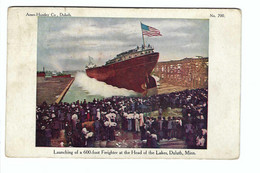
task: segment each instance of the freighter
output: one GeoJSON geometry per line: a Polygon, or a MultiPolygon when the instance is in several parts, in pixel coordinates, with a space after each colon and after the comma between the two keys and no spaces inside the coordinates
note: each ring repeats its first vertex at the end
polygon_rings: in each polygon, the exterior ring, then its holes
{"type": "Polygon", "coordinates": [[[151,45],[145,46],[144,35],[151,36],[158,36],[161,35],[159,31],[159,34],[157,29],[157,34],[151,30],[156,28],[150,27],[141,23],[142,31],[143,44],[140,48],[138,45],[135,49],[128,50],[117,55],[112,60],[107,61],[105,65],[98,67],[91,63],[86,66],[86,73],[89,77],[97,79],[98,81],[102,81],[110,85],[115,86],[119,88],[123,88],[137,92],[143,95],[153,95],[157,94],[157,87],[155,79],[150,75],[157,63],[159,58],[159,52],[154,52],[154,48],[151,45]]]}

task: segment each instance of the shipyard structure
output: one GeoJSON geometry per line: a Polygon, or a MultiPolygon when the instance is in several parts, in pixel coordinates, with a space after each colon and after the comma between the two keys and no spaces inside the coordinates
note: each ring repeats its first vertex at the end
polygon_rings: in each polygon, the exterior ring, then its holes
{"type": "Polygon", "coordinates": [[[207,88],[208,86],[208,57],[197,57],[193,58],[187,58],[180,60],[171,61],[163,62],[158,62],[153,72],[154,75],[159,77],[161,82],[164,83],[168,83],[175,86],[179,86],[186,87],[191,89],[198,88],[207,88]]]}

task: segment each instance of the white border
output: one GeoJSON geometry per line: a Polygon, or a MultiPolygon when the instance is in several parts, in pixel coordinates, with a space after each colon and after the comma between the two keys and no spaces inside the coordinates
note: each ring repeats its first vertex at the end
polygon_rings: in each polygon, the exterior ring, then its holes
{"type": "MultiPolygon", "coordinates": [[[[240,102],[240,70],[241,14],[239,9],[173,9],[107,8],[20,8],[14,7],[9,9],[8,18],[8,49],[7,84],[6,139],[6,155],[12,157],[45,157],[100,158],[169,158],[209,159],[235,159],[239,157],[239,124],[240,102]],[[192,150],[182,149],[183,155],[170,155],[171,151],[176,152],[181,151],[174,149],[158,149],[158,151],[166,151],[168,155],[153,154],[133,155],[134,154],[108,155],[84,154],[62,155],[53,154],[57,151],[64,151],[65,149],[42,147],[35,147],[35,111],[36,89],[36,76],[38,17],[26,16],[27,13],[31,14],[36,13],[58,14],[68,12],[74,17],[112,17],[129,18],[160,18],[209,19],[209,78],[208,135],[207,150],[192,150]],[[224,14],[226,18],[210,17],[211,13],[218,17],[218,14],[224,14]],[[197,153],[194,155],[186,155],[186,151],[191,151],[197,153]],[[22,146],[16,146],[17,142],[22,146]]],[[[75,152],[79,149],[79,153],[89,149],[69,148],[68,150],[75,152]]],[[[123,151],[127,149],[114,148],[113,150],[118,152],[123,151]]],[[[102,152],[103,148],[96,148],[93,150],[102,152]]],[[[146,150],[151,151],[151,149],[141,149],[146,150]]],[[[129,151],[135,149],[128,149],[129,151]]]]}
{"type": "Polygon", "coordinates": [[[130,3],[113,0],[109,1],[102,0],[88,1],[66,1],[38,0],[37,2],[33,0],[15,0],[11,1],[7,0],[1,2],[0,7],[1,20],[0,45],[1,86],[0,92],[1,94],[1,122],[0,126],[1,140],[0,138],[1,146],[1,167],[1,172],[42,172],[46,172],[51,170],[64,172],[83,171],[82,167],[78,165],[88,164],[93,166],[87,168],[90,172],[95,171],[97,166],[100,172],[106,171],[109,166],[115,164],[113,160],[105,160],[53,159],[14,159],[6,158],[4,154],[4,144],[5,108],[5,97],[6,53],[7,7],[15,5],[59,5],[84,6],[88,5],[97,6],[153,6],[157,7],[161,6],[168,7],[237,7],[242,9],[243,26],[242,33],[243,38],[242,55],[242,80],[241,125],[241,154],[239,160],[231,161],[208,161],[162,160],[158,161],[148,160],[117,160],[118,169],[112,171],[115,172],[120,172],[123,170],[126,172],[147,172],[169,171],[173,166],[175,171],[188,172],[193,172],[210,171],[214,173],[225,172],[231,172],[259,171],[258,162],[259,154],[258,146],[260,142],[256,129],[260,121],[260,117],[256,109],[259,103],[259,93],[255,92],[260,88],[259,80],[256,81],[259,67],[258,48],[259,50],[258,41],[260,37],[256,35],[260,31],[259,24],[255,21],[259,18],[258,5],[250,1],[236,0],[225,1],[227,0],[211,1],[198,0],[174,1],[170,2],[166,0],[150,0],[148,5],[145,1],[132,0],[130,3]],[[131,169],[126,169],[129,165],[133,165],[131,169]]]}

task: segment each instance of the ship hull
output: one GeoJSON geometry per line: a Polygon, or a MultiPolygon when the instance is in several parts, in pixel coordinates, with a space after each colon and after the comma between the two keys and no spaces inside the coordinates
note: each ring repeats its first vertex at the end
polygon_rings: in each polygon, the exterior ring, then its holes
{"type": "Polygon", "coordinates": [[[137,57],[120,62],[104,66],[88,69],[86,69],[86,73],[89,77],[97,79],[98,81],[102,81],[110,85],[116,86],[116,87],[120,88],[124,88],[130,90],[132,90],[139,93],[143,93],[147,92],[147,89],[156,88],[156,82],[152,76],[150,76],[151,73],[157,63],[157,62],[159,58],[159,53],[154,53],[148,54],[141,56],[137,57]]]}

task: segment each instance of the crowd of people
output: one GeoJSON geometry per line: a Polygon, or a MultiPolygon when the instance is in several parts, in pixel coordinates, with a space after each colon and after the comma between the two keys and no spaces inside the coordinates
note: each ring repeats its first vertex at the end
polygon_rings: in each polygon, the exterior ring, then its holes
{"type": "Polygon", "coordinates": [[[195,89],[167,94],[156,95],[148,97],[130,97],[116,96],[99,100],[94,99],[92,102],[80,101],[70,103],[48,104],[45,102],[37,106],[36,111],[36,146],[51,146],[51,139],[59,138],[61,134],[61,130],[64,130],[66,142],[61,144],[61,146],[84,147],[94,147],[95,141],[112,141],[116,140],[115,131],[122,130],[134,133],[140,134],[140,139],[145,144],[141,147],[154,148],[161,147],[157,144],[162,140],[168,140],[175,138],[185,140],[188,148],[206,148],[207,144],[207,115],[208,89],[195,89]],[[182,116],[178,117],[170,116],[166,116],[162,113],[169,108],[173,109],[178,108],[182,108],[182,116]],[[158,111],[158,117],[150,116],[153,111],[158,111]]]}

